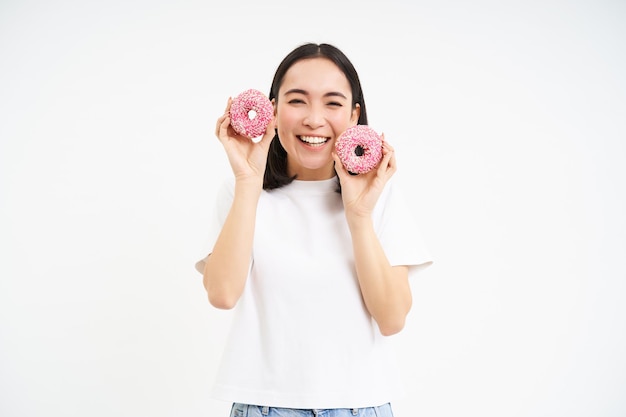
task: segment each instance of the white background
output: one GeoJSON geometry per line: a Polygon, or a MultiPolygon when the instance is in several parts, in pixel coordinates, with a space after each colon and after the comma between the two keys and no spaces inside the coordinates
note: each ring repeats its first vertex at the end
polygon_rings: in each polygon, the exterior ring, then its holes
{"type": "Polygon", "coordinates": [[[397,148],[401,180],[437,263],[413,281],[414,305],[406,329],[395,337],[409,395],[394,405],[397,417],[498,416],[626,416],[626,197],[626,4],[619,1],[454,2],[350,1],[269,2],[147,1],[1,1],[0,10],[0,416],[226,416],[230,406],[207,397],[232,313],[211,309],[193,264],[206,253],[205,239],[216,187],[230,171],[213,129],[228,97],[250,87],[267,93],[277,64],[290,50],[304,42],[330,42],[344,50],[360,72],[371,123],[397,148]]]}

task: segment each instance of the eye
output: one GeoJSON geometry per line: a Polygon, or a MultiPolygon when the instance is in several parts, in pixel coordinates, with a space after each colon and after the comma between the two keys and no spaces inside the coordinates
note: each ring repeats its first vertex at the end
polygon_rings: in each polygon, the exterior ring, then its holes
{"type": "Polygon", "coordinates": [[[335,101],[331,102],[329,102],[328,105],[333,106],[340,107],[344,106],[340,103],[335,101]]]}
{"type": "Polygon", "coordinates": [[[296,98],[289,100],[288,103],[291,104],[301,104],[305,102],[301,99],[294,99],[296,98]]]}

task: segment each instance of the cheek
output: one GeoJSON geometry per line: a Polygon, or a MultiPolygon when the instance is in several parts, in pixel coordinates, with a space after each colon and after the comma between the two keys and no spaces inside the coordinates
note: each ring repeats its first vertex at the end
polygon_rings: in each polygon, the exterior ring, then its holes
{"type": "Polygon", "coordinates": [[[294,109],[284,108],[279,108],[277,112],[277,125],[279,130],[287,128],[296,124],[299,119],[299,115],[297,113],[294,109]]]}
{"type": "Polygon", "coordinates": [[[296,114],[292,111],[279,111],[277,114],[277,124],[276,126],[279,139],[284,148],[289,151],[293,145],[293,133],[296,129],[298,119],[296,114]]]}
{"type": "Polygon", "coordinates": [[[337,126],[342,128],[348,126],[352,125],[352,112],[348,111],[344,112],[343,111],[341,112],[337,112],[330,117],[329,119],[334,126],[337,126]]]}

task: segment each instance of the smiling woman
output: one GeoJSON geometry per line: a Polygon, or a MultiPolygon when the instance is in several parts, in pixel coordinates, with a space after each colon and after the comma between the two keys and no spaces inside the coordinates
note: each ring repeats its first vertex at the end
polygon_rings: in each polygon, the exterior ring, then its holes
{"type": "MultiPolygon", "coordinates": [[[[343,121],[348,125],[361,124],[367,124],[367,113],[363,93],[358,74],[351,62],[339,49],[327,44],[306,44],[294,50],[286,56],[279,66],[274,77],[270,91],[270,98],[274,103],[275,107],[283,102],[286,97],[280,97],[280,94],[300,95],[300,97],[290,97],[294,106],[305,105],[304,99],[309,98],[309,109],[311,97],[305,96],[315,93],[323,95],[326,102],[321,104],[339,113],[349,112],[350,122],[343,121]],[[316,67],[321,70],[328,70],[328,73],[311,74],[324,84],[319,85],[311,83],[307,77],[316,67]],[[299,86],[293,85],[283,89],[285,82],[295,83],[299,79],[303,84],[299,86]],[[331,84],[330,79],[325,76],[332,76],[336,84],[331,84]],[[351,119],[356,114],[356,123],[351,119]],[[339,112],[337,107],[344,111],[339,112]]],[[[288,171],[287,154],[278,131],[270,145],[264,181],[264,189],[268,190],[288,184],[295,178],[295,174],[288,171]]],[[[308,142],[320,141],[317,134],[308,142]]]]}
{"type": "Polygon", "coordinates": [[[213,393],[215,398],[234,403],[231,415],[308,416],[322,409],[332,410],[331,416],[373,415],[392,416],[390,403],[401,391],[387,337],[402,330],[412,302],[408,275],[432,263],[408,210],[391,179],[397,168],[393,148],[383,140],[382,157],[376,168],[364,174],[350,175],[335,152],[335,143],[345,130],[367,121],[361,85],[354,67],[341,51],[330,45],[305,44],[291,52],[278,67],[270,92],[275,116],[258,143],[234,131],[229,113],[233,101],[229,99],[224,114],[217,119],[216,134],[227,154],[235,178],[223,186],[216,223],[220,225],[211,231],[214,244],[209,255],[195,265],[202,275],[210,303],[217,308],[237,310],[213,393]]]}
{"type": "Polygon", "coordinates": [[[289,155],[287,167],[287,175],[303,180],[323,180],[332,178],[335,174],[331,155],[336,138],[344,131],[357,123],[360,107],[358,103],[352,104],[351,90],[347,79],[341,70],[331,61],[325,58],[312,58],[301,60],[294,64],[286,73],[277,96],[274,100],[276,108],[276,118],[278,137],[281,145],[289,155]]]}

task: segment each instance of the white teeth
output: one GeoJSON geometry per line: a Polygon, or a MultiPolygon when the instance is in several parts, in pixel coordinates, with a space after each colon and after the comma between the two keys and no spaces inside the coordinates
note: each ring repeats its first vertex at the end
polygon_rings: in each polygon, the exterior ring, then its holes
{"type": "Polygon", "coordinates": [[[309,144],[316,145],[320,145],[328,141],[330,139],[326,137],[310,136],[299,136],[300,140],[309,144]]]}

